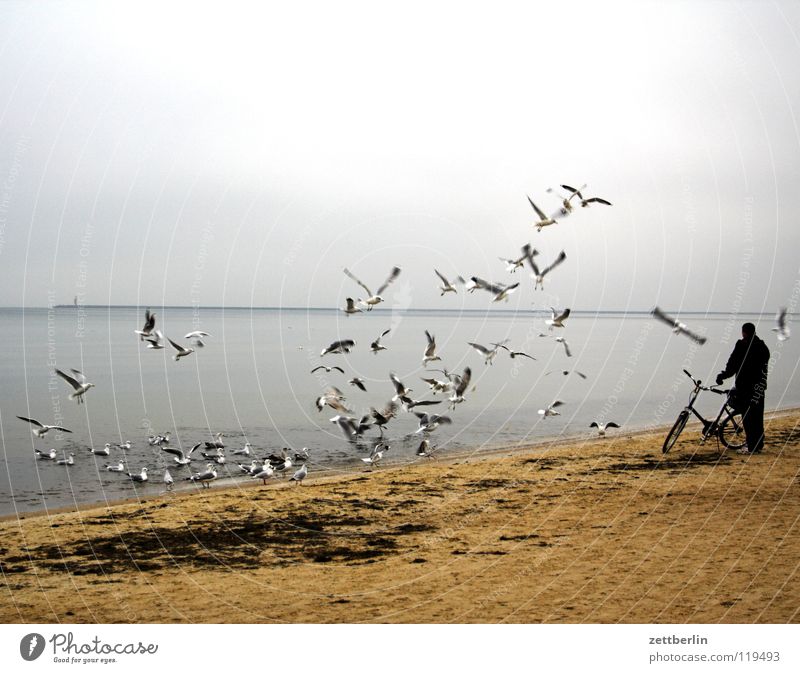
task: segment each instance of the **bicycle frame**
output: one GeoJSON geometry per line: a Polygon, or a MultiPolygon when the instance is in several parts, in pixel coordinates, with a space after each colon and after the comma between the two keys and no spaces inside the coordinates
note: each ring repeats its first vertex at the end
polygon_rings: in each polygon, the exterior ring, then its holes
{"type": "Polygon", "coordinates": [[[700,381],[695,381],[695,386],[690,396],[690,401],[684,409],[690,412],[699,419],[703,426],[701,434],[701,444],[711,437],[716,436],[721,422],[733,416],[734,410],[730,403],[730,390],[719,390],[702,386],[700,381]],[[711,421],[703,417],[693,406],[701,390],[710,390],[716,393],[725,395],[725,399],[715,419],[711,421]]]}

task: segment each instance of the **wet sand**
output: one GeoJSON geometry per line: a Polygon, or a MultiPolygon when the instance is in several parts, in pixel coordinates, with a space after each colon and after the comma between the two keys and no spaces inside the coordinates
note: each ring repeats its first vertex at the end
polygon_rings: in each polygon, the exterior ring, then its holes
{"type": "Polygon", "coordinates": [[[355,475],[311,478],[300,487],[287,484],[207,489],[135,502],[0,521],[0,618],[6,623],[37,622],[96,623],[407,622],[780,623],[800,621],[800,412],[793,410],[768,417],[766,453],[750,457],[697,442],[697,430],[691,426],[668,455],[660,453],[665,431],[634,434],[619,431],[602,438],[381,468],[355,475]]]}

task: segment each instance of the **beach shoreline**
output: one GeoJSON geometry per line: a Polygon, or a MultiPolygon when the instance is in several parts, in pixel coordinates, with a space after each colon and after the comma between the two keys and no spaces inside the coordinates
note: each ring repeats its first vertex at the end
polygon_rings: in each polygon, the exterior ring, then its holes
{"type": "Polygon", "coordinates": [[[616,432],[604,438],[567,439],[388,466],[362,473],[309,478],[302,486],[241,484],[150,497],[66,511],[29,514],[0,521],[3,538],[0,560],[5,599],[0,604],[0,615],[7,622],[205,622],[464,622],[783,623],[800,621],[800,590],[794,581],[800,548],[796,528],[800,513],[800,410],[792,409],[768,413],[766,453],[750,458],[700,442],[691,427],[668,455],[660,453],[665,431],[616,432]]]}

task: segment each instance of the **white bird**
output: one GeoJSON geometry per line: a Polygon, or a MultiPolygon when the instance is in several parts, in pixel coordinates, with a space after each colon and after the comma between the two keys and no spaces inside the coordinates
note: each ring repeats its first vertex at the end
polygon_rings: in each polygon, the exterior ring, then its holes
{"type": "MultiPolygon", "coordinates": [[[[272,467],[275,472],[286,473],[293,466],[293,462],[291,458],[287,455],[284,459],[282,463],[271,463],[272,467]]],[[[285,449],[283,449],[283,453],[285,453],[285,449]]]]}
{"type": "Polygon", "coordinates": [[[595,421],[590,424],[589,428],[598,428],[598,436],[605,436],[607,428],[619,428],[620,426],[614,422],[599,423],[595,421]]]}
{"type": "Polygon", "coordinates": [[[164,338],[162,333],[160,330],[156,330],[148,336],[141,339],[147,342],[147,349],[164,349],[165,347],[163,340],[164,338]]]}
{"type": "Polygon", "coordinates": [[[191,455],[203,444],[197,443],[192,447],[186,455],[181,449],[166,446],[162,446],[161,450],[172,455],[175,464],[179,466],[188,465],[192,460],[191,455]]]}
{"type": "Polygon", "coordinates": [[[400,396],[399,400],[400,400],[405,411],[409,411],[414,408],[418,406],[424,406],[440,404],[443,400],[415,400],[407,396],[400,396]]]}
{"type": "Polygon", "coordinates": [[[435,354],[436,347],[435,338],[425,329],[425,333],[427,340],[427,344],[422,361],[423,366],[427,366],[427,362],[439,361],[442,359],[435,354]]]}
{"type": "Polygon", "coordinates": [[[361,459],[361,461],[368,465],[373,466],[382,460],[384,453],[390,449],[390,446],[381,440],[372,448],[369,456],[361,459]]]}
{"type": "Polygon", "coordinates": [[[54,372],[72,386],[74,392],[69,395],[69,399],[75,399],[79,404],[83,402],[83,396],[90,388],[95,387],[95,384],[88,382],[84,374],[75,369],[70,369],[74,377],[67,374],[56,368],[54,372]]]}
{"type": "Polygon", "coordinates": [[[173,487],[174,483],[174,479],[168,469],[166,469],[164,474],[163,481],[166,487],[167,491],[171,491],[173,487]]]}
{"type": "Polygon", "coordinates": [[[433,394],[451,392],[455,386],[448,376],[448,380],[440,380],[433,378],[420,378],[429,385],[433,394]]]}
{"type": "Polygon", "coordinates": [[[332,369],[344,374],[344,370],[339,366],[335,366],[329,367],[324,365],[320,365],[310,370],[312,374],[321,369],[322,369],[327,373],[331,373],[332,369]]]}
{"type": "Polygon", "coordinates": [[[684,334],[694,341],[701,345],[703,345],[708,339],[693,332],[683,323],[667,315],[657,306],[651,312],[654,317],[671,326],[675,334],[684,334]]]}
{"type": "MultiPolygon", "coordinates": [[[[566,197],[560,194],[551,188],[547,188],[547,192],[556,194],[562,201],[560,212],[561,215],[565,216],[571,213],[573,209],[571,202],[572,198],[574,198],[575,193],[571,193],[569,197],[566,197]]],[[[562,188],[568,189],[570,192],[573,189],[562,184],[562,188]]],[[[584,184],[580,189],[584,188],[588,185],[584,184]]]]}
{"type": "Polygon", "coordinates": [[[331,387],[325,391],[322,395],[315,400],[315,405],[318,411],[322,411],[326,405],[340,413],[350,413],[350,410],[348,409],[341,403],[346,400],[343,394],[337,387],[331,387]]]}
{"type": "Polygon", "coordinates": [[[546,216],[542,210],[531,200],[530,196],[527,196],[528,200],[530,204],[536,213],[539,219],[534,225],[539,233],[543,227],[549,226],[555,224],[556,220],[552,217],[546,216]]]}
{"type": "Polygon", "coordinates": [[[37,459],[42,460],[56,460],[57,454],[56,449],[52,448],[49,452],[46,453],[36,449],[35,452],[37,459]]]}
{"type": "Polygon", "coordinates": [[[370,408],[372,418],[374,419],[374,424],[382,431],[391,419],[395,417],[397,410],[397,405],[394,401],[390,401],[382,411],[379,411],[373,407],[370,408]]]}
{"type": "Polygon", "coordinates": [[[226,447],[222,441],[222,433],[216,433],[214,441],[205,441],[205,448],[212,449],[223,449],[226,447]]]}
{"type": "Polygon", "coordinates": [[[330,353],[333,354],[349,353],[355,344],[355,341],[348,339],[346,340],[335,341],[326,348],[321,351],[320,356],[323,356],[330,353]]]}
{"type": "Polygon", "coordinates": [[[169,342],[177,352],[174,356],[174,360],[177,362],[180,358],[185,357],[195,352],[195,348],[186,348],[167,338],[169,342]]]}
{"type": "Polygon", "coordinates": [[[388,348],[381,344],[381,339],[389,333],[392,329],[387,329],[377,338],[370,344],[370,349],[374,355],[380,351],[385,350],[388,348]]]}
{"type": "Polygon", "coordinates": [[[456,288],[448,281],[446,277],[441,274],[438,270],[434,269],[435,272],[442,282],[442,286],[439,287],[441,292],[440,296],[444,296],[446,293],[450,292],[457,293],[456,288]]]}
{"type": "Polygon", "coordinates": [[[563,321],[569,317],[571,310],[570,308],[565,308],[559,315],[555,308],[551,307],[552,318],[548,320],[545,320],[545,325],[546,323],[551,331],[555,327],[563,328],[564,326],[563,321]]]}
{"type": "Polygon", "coordinates": [[[37,437],[41,437],[51,430],[55,430],[61,432],[72,433],[72,431],[61,426],[55,425],[46,425],[41,423],[37,420],[25,417],[17,416],[18,419],[25,421],[32,425],[31,432],[37,437]]]}
{"type": "Polygon", "coordinates": [[[329,419],[331,423],[337,423],[339,427],[348,441],[356,441],[359,435],[355,417],[339,414],[329,419]]]}
{"type": "Polygon", "coordinates": [[[148,443],[152,446],[161,446],[170,442],[171,433],[167,432],[162,435],[153,435],[148,437],[148,443]]]}
{"type": "Polygon", "coordinates": [[[308,473],[308,468],[307,464],[303,464],[293,475],[289,481],[295,481],[297,485],[301,485],[301,482],[304,480],[308,473]]]}
{"type": "Polygon", "coordinates": [[[205,460],[210,460],[220,465],[225,464],[227,459],[222,448],[217,448],[215,452],[213,453],[202,452],[202,455],[205,460]]]}
{"type": "Polygon", "coordinates": [[[70,452],[67,458],[63,458],[56,461],[58,465],[70,466],[74,465],[74,452],[70,452]]]}
{"type": "Polygon", "coordinates": [[[407,397],[412,390],[411,388],[406,388],[405,386],[394,373],[390,373],[390,379],[395,389],[396,393],[392,399],[392,402],[397,402],[402,395],[407,397]]]}
{"type": "Polygon", "coordinates": [[[243,465],[242,463],[237,463],[237,466],[246,474],[253,476],[258,473],[262,469],[262,465],[256,459],[252,459],[250,466],[243,465]]]}
{"type": "Polygon", "coordinates": [[[471,277],[469,281],[465,281],[461,276],[457,276],[457,281],[465,286],[465,290],[471,294],[481,287],[474,279],[476,277],[471,277]]]}
{"type": "Polygon", "coordinates": [[[204,331],[198,330],[187,333],[184,338],[192,340],[192,345],[201,348],[205,346],[203,339],[212,335],[204,331]]]}
{"type": "Polygon", "coordinates": [[[125,472],[125,466],[123,461],[120,461],[116,464],[108,464],[104,465],[104,470],[111,472],[125,472]]]}
{"type": "Polygon", "coordinates": [[[538,414],[544,417],[560,415],[560,412],[556,411],[556,408],[564,404],[564,402],[560,400],[556,400],[544,409],[539,409],[538,414]]]}
{"type": "Polygon", "coordinates": [[[496,355],[499,348],[508,341],[506,339],[502,342],[492,344],[493,348],[488,348],[478,343],[468,342],[469,345],[483,356],[485,364],[488,365],[492,364],[492,360],[496,355]]]}
{"type": "Polygon", "coordinates": [[[146,482],[148,479],[147,473],[148,469],[147,467],[142,467],[141,472],[137,474],[138,473],[127,473],[127,475],[133,482],[142,483],[146,482]]]}
{"type": "Polygon", "coordinates": [[[565,189],[571,193],[570,200],[573,196],[577,196],[581,201],[581,207],[588,207],[592,203],[600,203],[606,205],[611,206],[612,204],[606,200],[598,197],[584,198],[580,190],[574,188],[567,185],[561,185],[562,188],[565,189]]]}
{"type": "Polygon", "coordinates": [[[300,451],[295,451],[293,459],[295,463],[300,463],[308,461],[310,457],[309,449],[307,447],[303,447],[300,451]]]}
{"type": "Polygon", "coordinates": [[[377,292],[373,294],[371,290],[361,281],[356,277],[345,267],[344,273],[353,280],[365,290],[368,296],[361,302],[367,305],[368,312],[376,305],[384,301],[381,295],[388,287],[401,273],[401,269],[395,266],[391,271],[389,276],[385,282],[378,288],[377,292]]]}
{"type": "Polygon", "coordinates": [[[208,463],[204,472],[193,474],[185,479],[197,483],[201,483],[204,488],[208,488],[210,486],[210,482],[217,478],[217,471],[213,463],[208,463]]]}
{"type": "Polygon", "coordinates": [[[144,338],[151,335],[155,326],[155,313],[151,313],[149,307],[145,313],[145,322],[142,330],[134,330],[134,332],[140,336],[140,340],[144,340],[144,338]]]}
{"type": "Polygon", "coordinates": [[[355,300],[350,297],[346,297],[346,307],[341,310],[348,316],[355,313],[364,312],[359,308],[355,305],[355,300]]]}
{"type": "Polygon", "coordinates": [[[776,332],[778,341],[786,341],[790,336],[790,329],[787,323],[787,308],[780,308],[776,316],[776,326],[772,328],[772,331],[776,332]]]}
{"type": "Polygon", "coordinates": [[[101,448],[88,447],[88,451],[94,455],[105,456],[109,456],[111,452],[111,443],[107,443],[101,448]]]}
{"type": "Polygon", "coordinates": [[[503,349],[507,351],[511,359],[514,359],[519,356],[528,358],[536,361],[536,358],[524,352],[512,350],[510,349],[502,343],[493,344],[492,345],[503,349]]]}
{"type": "Polygon", "coordinates": [[[252,446],[250,442],[246,442],[245,446],[240,449],[236,449],[232,451],[232,455],[241,455],[248,456],[251,454],[252,446]]]}
{"type": "Polygon", "coordinates": [[[568,343],[564,337],[555,337],[555,341],[564,345],[565,351],[567,357],[572,357],[572,354],[568,343]]]}
{"type": "Polygon", "coordinates": [[[354,377],[348,381],[349,384],[360,389],[365,392],[367,390],[365,385],[365,381],[358,377],[354,377]]]}
{"type": "Polygon", "coordinates": [[[471,369],[466,366],[462,375],[455,375],[456,380],[454,392],[449,399],[451,409],[454,409],[456,405],[464,401],[465,401],[464,394],[468,387],[471,379],[471,369]]]}
{"type": "Polygon", "coordinates": [[[507,301],[509,296],[516,290],[519,285],[519,282],[510,285],[506,285],[498,283],[494,284],[475,276],[471,277],[471,279],[476,285],[478,289],[482,289],[487,291],[494,295],[493,303],[503,300],[507,301]]]}
{"type": "Polygon", "coordinates": [[[522,256],[516,259],[511,259],[500,257],[498,259],[506,264],[506,271],[510,273],[514,273],[517,268],[523,267],[526,256],[523,254],[522,256]]]}
{"type": "Polygon", "coordinates": [[[566,259],[566,255],[563,250],[552,264],[542,270],[540,270],[534,259],[534,255],[536,251],[531,249],[529,245],[523,247],[524,254],[523,258],[528,260],[529,265],[532,270],[531,278],[535,280],[534,289],[543,289],[543,283],[545,276],[562,263],[566,259]]]}
{"type": "Polygon", "coordinates": [[[252,475],[254,479],[261,479],[263,484],[266,485],[267,479],[274,476],[274,469],[269,462],[265,462],[259,469],[256,473],[252,475]]]}
{"type": "Polygon", "coordinates": [[[128,450],[131,449],[132,445],[130,441],[126,440],[125,442],[116,445],[116,449],[117,448],[124,450],[128,450]]]}
{"type": "MultiPolygon", "coordinates": [[[[561,370],[561,374],[565,376],[571,374],[569,373],[574,373],[578,375],[580,377],[587,380],[587,376],[583,373],[577,370],[561,370]]],[[[545,374],[546,376],[550,374],[555,372],[557,370],[553,370],[553,371],[548,372],[545,374]]]]}
{"type": "Polygon", "coordinates": [[[416,456],[424,458],[435,458],[434,453],[438,447],[431,447],[430,443],[428,439],[423,439],[416,451],[416,456]]]}
{"type": "Polygon", "coordinates": [[[428,414],[417,412],[413,412],[419,418],[419,428],[414,432],[417,433],[424,432],[429,433],[435,430],[442,424],[451,424],[452,420],[448,417],[435,414],[428,415],[428,414]]]}

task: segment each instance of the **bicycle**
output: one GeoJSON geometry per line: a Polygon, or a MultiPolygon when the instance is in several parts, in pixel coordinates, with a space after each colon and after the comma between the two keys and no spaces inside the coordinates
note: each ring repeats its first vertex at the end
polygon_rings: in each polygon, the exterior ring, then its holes
{"type": "Polygon", "coordinates": [[[732,400],[735,388],[727,389],[720,389],[713,387],[703,386],[701,381],[694,378],[685,368],[684,373],[693,381],[694,387],[687,405],[679,414],[677,419],[668,434],[662,448],[662,453],[667,453],[677,441],[692,413],[700,420],[703,425],[700,442],[703,443],[712,436],[716,436],[725,447],[733,449],[738,449],[744,446],[746,442],[741,413],[735,409],[732,400]],[[712,421],[705,419],[693,406],[701,391],[709,391],[725,396],[725,400],[716,418],[712,421]]]}

